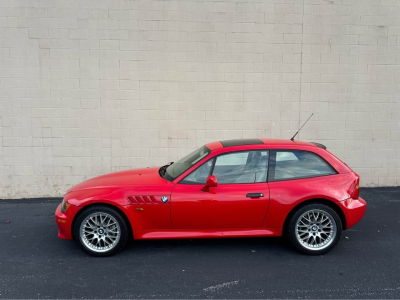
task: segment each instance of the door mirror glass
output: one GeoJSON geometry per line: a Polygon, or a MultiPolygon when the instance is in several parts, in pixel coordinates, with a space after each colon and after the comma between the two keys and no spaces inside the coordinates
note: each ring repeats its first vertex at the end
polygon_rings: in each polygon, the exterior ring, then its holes
{"type": "Polygon", "coordinates": [[[205,192],[209,192],[211,187],[217,187],[218,184],[217,179],[214,175],[209,175],[207,178],[205,186],[201,189],[201,190],[205,192]]]}

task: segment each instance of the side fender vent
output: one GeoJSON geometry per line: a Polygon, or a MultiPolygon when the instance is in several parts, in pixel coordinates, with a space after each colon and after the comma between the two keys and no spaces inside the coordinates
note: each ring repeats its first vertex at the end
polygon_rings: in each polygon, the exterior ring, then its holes
{"type": "Polygon", "coordinates": [[[162,204],[161,200],[157,200],[155,196],[149,196],[145,195],[147,196],[129,196],[127,197],[128,201],[132,204],[162,204]]]}

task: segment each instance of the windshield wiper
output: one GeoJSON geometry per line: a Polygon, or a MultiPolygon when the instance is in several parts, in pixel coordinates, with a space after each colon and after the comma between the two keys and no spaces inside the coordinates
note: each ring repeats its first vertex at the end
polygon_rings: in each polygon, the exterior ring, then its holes
{"type": "Polygon", "coordinates": [[[161,177],[165,177],[164,176],[168,167],[174,163],[175,162],[172,162],[168,163],[169,164],[162,166],[159,170],[159,174],[160,172],[161,177]]]}

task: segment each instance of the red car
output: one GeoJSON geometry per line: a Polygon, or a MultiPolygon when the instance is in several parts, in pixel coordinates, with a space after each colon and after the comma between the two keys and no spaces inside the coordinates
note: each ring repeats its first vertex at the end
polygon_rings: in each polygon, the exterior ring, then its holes
{"type": "Polygon", "coordinates": [[[212,238],[217,237],[251,237],[286,236],[294,247],[307,254],[322,254],[334,248],[340,239],[341,232],[357,223],[365,213],[366,203],[359,195],[359,176],[320,144],[286,140],[252,139],[241,139],[209,143],[174,163],[163,166],[118,172],[97,177],[83,182],[70,188],[55,213],[59,237],[65,239],[75,239],[88,254],[100,256],[109,255],[123,248],[131,237],[138,239],[212,238]]]}

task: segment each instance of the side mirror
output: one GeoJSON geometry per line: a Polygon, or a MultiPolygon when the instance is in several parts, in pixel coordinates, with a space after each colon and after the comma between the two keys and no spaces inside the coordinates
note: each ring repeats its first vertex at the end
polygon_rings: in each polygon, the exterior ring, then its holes
{"type": "Polygon", "coordinates": [[[205,192],[209,192],[211,187],[217,187],[218,184],[217,179],[214,175],[209,175],[207,178],[205,185],[201,190],[205,192]]]}

